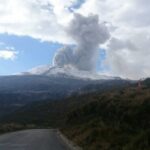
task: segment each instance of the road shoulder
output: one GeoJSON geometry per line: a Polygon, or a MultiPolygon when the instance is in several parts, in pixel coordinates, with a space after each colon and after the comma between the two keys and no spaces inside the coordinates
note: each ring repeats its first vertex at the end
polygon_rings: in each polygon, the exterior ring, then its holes
{"type": "Polygon", "coordinates": [[[57,131],[58,137],[62,139],[62,140],[70,149],[71,150],[84,150],[82,148],[78,146],[74,143],[71,141],[64,135],[58,130],[57,131]]]}

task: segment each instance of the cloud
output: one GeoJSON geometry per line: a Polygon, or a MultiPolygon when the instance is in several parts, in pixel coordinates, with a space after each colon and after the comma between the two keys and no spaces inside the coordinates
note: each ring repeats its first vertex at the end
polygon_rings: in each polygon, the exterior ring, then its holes
{"type": "Polygon", "coordinates": [[[18,53],[17,51],[11,50],[0,50],[0,59],[10,60],[14,60],[16,57],[18,53]]]}
{"type": "MultiPolygon", "coordinates": [[[[77,43],[79,39],[76,37],[71,36],[71,39],[66,32],[66,28],[68,24],[73,17],[73,13],[78,13],[84,16],[88,16],[90,14],[97,14],[100,18],[100,22],[105,22],[111,35],[112,39],[116,39],[116,41],[111,40],[105,44],[106,54],[107,54],[106,59],[104,63],[106,62],[110,69],[109,73],[113,75],[122,76],[132,78],[139,78],[140,75],[146,77],[150,75],[149,51],[150,23],[150,0],[117,0],[117,2],[114,0],[83,0],[80,4],[78,0],[13,0],[0,0],[0,33],[5,33],[17,35],[22,36],[28,36],[45,41],[57,42],[65,44],[72,44],[77,43]],[[123,74],[122,68],[127,68],[123,74]]],[[[62,49],[60,54],[56,56],[63,55],[64,58],[59,62],[59,66],[63,60],[65,66],[68,60],[71,64],[76,64],[75,66],[81,69],[85,67],[84,62],[82,68],[81,65],[80,59],[77,64],[77,58],[73,55],[78,55],[76,49],[70,51],[71,47],[67,47],[62,49]],[[68,52],[69,58],[63,53],[64,51],[68,52]],[[71,58],[75,58],[71,60],[74,62],[70,62],[71,58]]],[[[86,70],[92,68],[92,62],[86,70]]],[[[82,51],[78,51],[79,54],[82,51]]]]}
{"type": "Polygon", "coordinates": [[[150,12],[150,0],[118,0],[116,4],[113,0],[88,0],[82,5],[83,6],[76,11],[82,15],[86,15],[93,12],[99,15],[101,20],[107,23],[107,26],[111,35],[111,40],[105,45],[106,55],[106,59],[103,63],[110,69],[106,73],[112,75],[126,77],[134,79],[138,79],[144,77],[150,77],[150,62],[149,64],[150,56],[150,20],[149,16],[150,12]]]}
{"type": "Polygon", "coordinates": [[[150,66],[150,62],[149,64],[150,56],[149,50],[150,44],[150,42],[149,33],[144,33],[142,30],[142,33],[138,33],[133,36],[129,37],[130,41],[126,39],[114,39],[110,40],[107,51],[107,60],[104,62],[111,68],[110,72],[111,74],[124,77],[128,77],[133,79],[137,79],[150,76],[150,70],[149,72],[150,66]]]}
{"type": "Polygon", "coordinates": [[[43,41],[47,41],[63,43],[69,43],[70,41],[66,34],[64,30],[64,28],[70,19],[72,15],[69,10],[68,8],[72,6],[77,1],[75,0],[67,0],[69,1],[63,0],[24,0],[26,1],[20,0],[4,0],[6,1],[0,0],[1,5],[0,6],[0,33],[5,33],[17,35],[22,36],[29,36],[43,41]]]}
{"type": "Polygon", "coordinates": [[[17,58],[18,53],[19,53],[15,48],[15,47],[7,45],[6,43],[2,42],[0,42],[0,59],[9,60],[15,60],[13,59],[17,58]]]}
{"type": "Polygon", "coordinates": [[[57,51],[54,57],[53,64],[55,66],[63,67],[69,65],[73,65],[75,62],[74,48],[73,50],[71,46],[69,47],[70,46],[66,46],[62,48],[57,51]]]}
{"type": "Polygon", "coordinates": [[[74,48],[67,46],[63,48],[60,49],[56,54],[54,60],[54,65],[56,66],[63,67],[69,65],[76,68],[76,69],[88,71],[92,71],[95,70],[97,61],[98,52],[99,44],[103,44],[108,38],[109,40],[109,33],[104,23],[99,24],[99,19],[97,15],[91,15],[87,17],[77,14],[75,14],[74,17],[69,26],[66,30],[68,34],[76,43],[76,47],[74,48]]]}

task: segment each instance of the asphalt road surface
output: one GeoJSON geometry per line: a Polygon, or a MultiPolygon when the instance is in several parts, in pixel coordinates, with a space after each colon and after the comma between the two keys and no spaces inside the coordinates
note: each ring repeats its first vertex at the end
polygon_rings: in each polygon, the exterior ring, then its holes
{"type": "Polygon", "coordinates": [[[64,142],[59,136],[57,132],[57,130],[41,129],[34,129],[32,130],[28,130],[16,132],[11,133],[2,135],[0,137],[0,150],[70,150],[64,142]]]}

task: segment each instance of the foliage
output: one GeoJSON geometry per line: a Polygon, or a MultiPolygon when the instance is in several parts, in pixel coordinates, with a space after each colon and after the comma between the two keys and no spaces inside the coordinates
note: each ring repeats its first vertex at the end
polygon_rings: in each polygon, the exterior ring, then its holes
{"type": "Polygon", "coordinates": [[[123,90],[117,90],[109,92],[102,94],[97,93],[92,97],[89,98],[94,99],[89,103],[75,110],[68,114],[66,122],[68,126],[62,130],[65,134],[75,142],[86,150],[96,150],[100,149],[105,150],[150,150],[150,132],[149,128],[150,124],[150,88],[144,86],[140,91],[136,86],[132,86],[123,90]]]}

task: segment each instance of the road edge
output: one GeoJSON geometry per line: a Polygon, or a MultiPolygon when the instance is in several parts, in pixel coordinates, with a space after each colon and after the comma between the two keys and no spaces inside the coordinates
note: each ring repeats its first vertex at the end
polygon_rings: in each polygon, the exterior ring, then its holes
{"type": "Polygon", "coordinates": [[[60,130],[57,130],[57,132],[58,136],[62,139],[64,143],[66,143],[68,147],[72,150],[84,150],[82,148],[78,146],[70,140],[64,135],[62,134],[60,130]]]}

